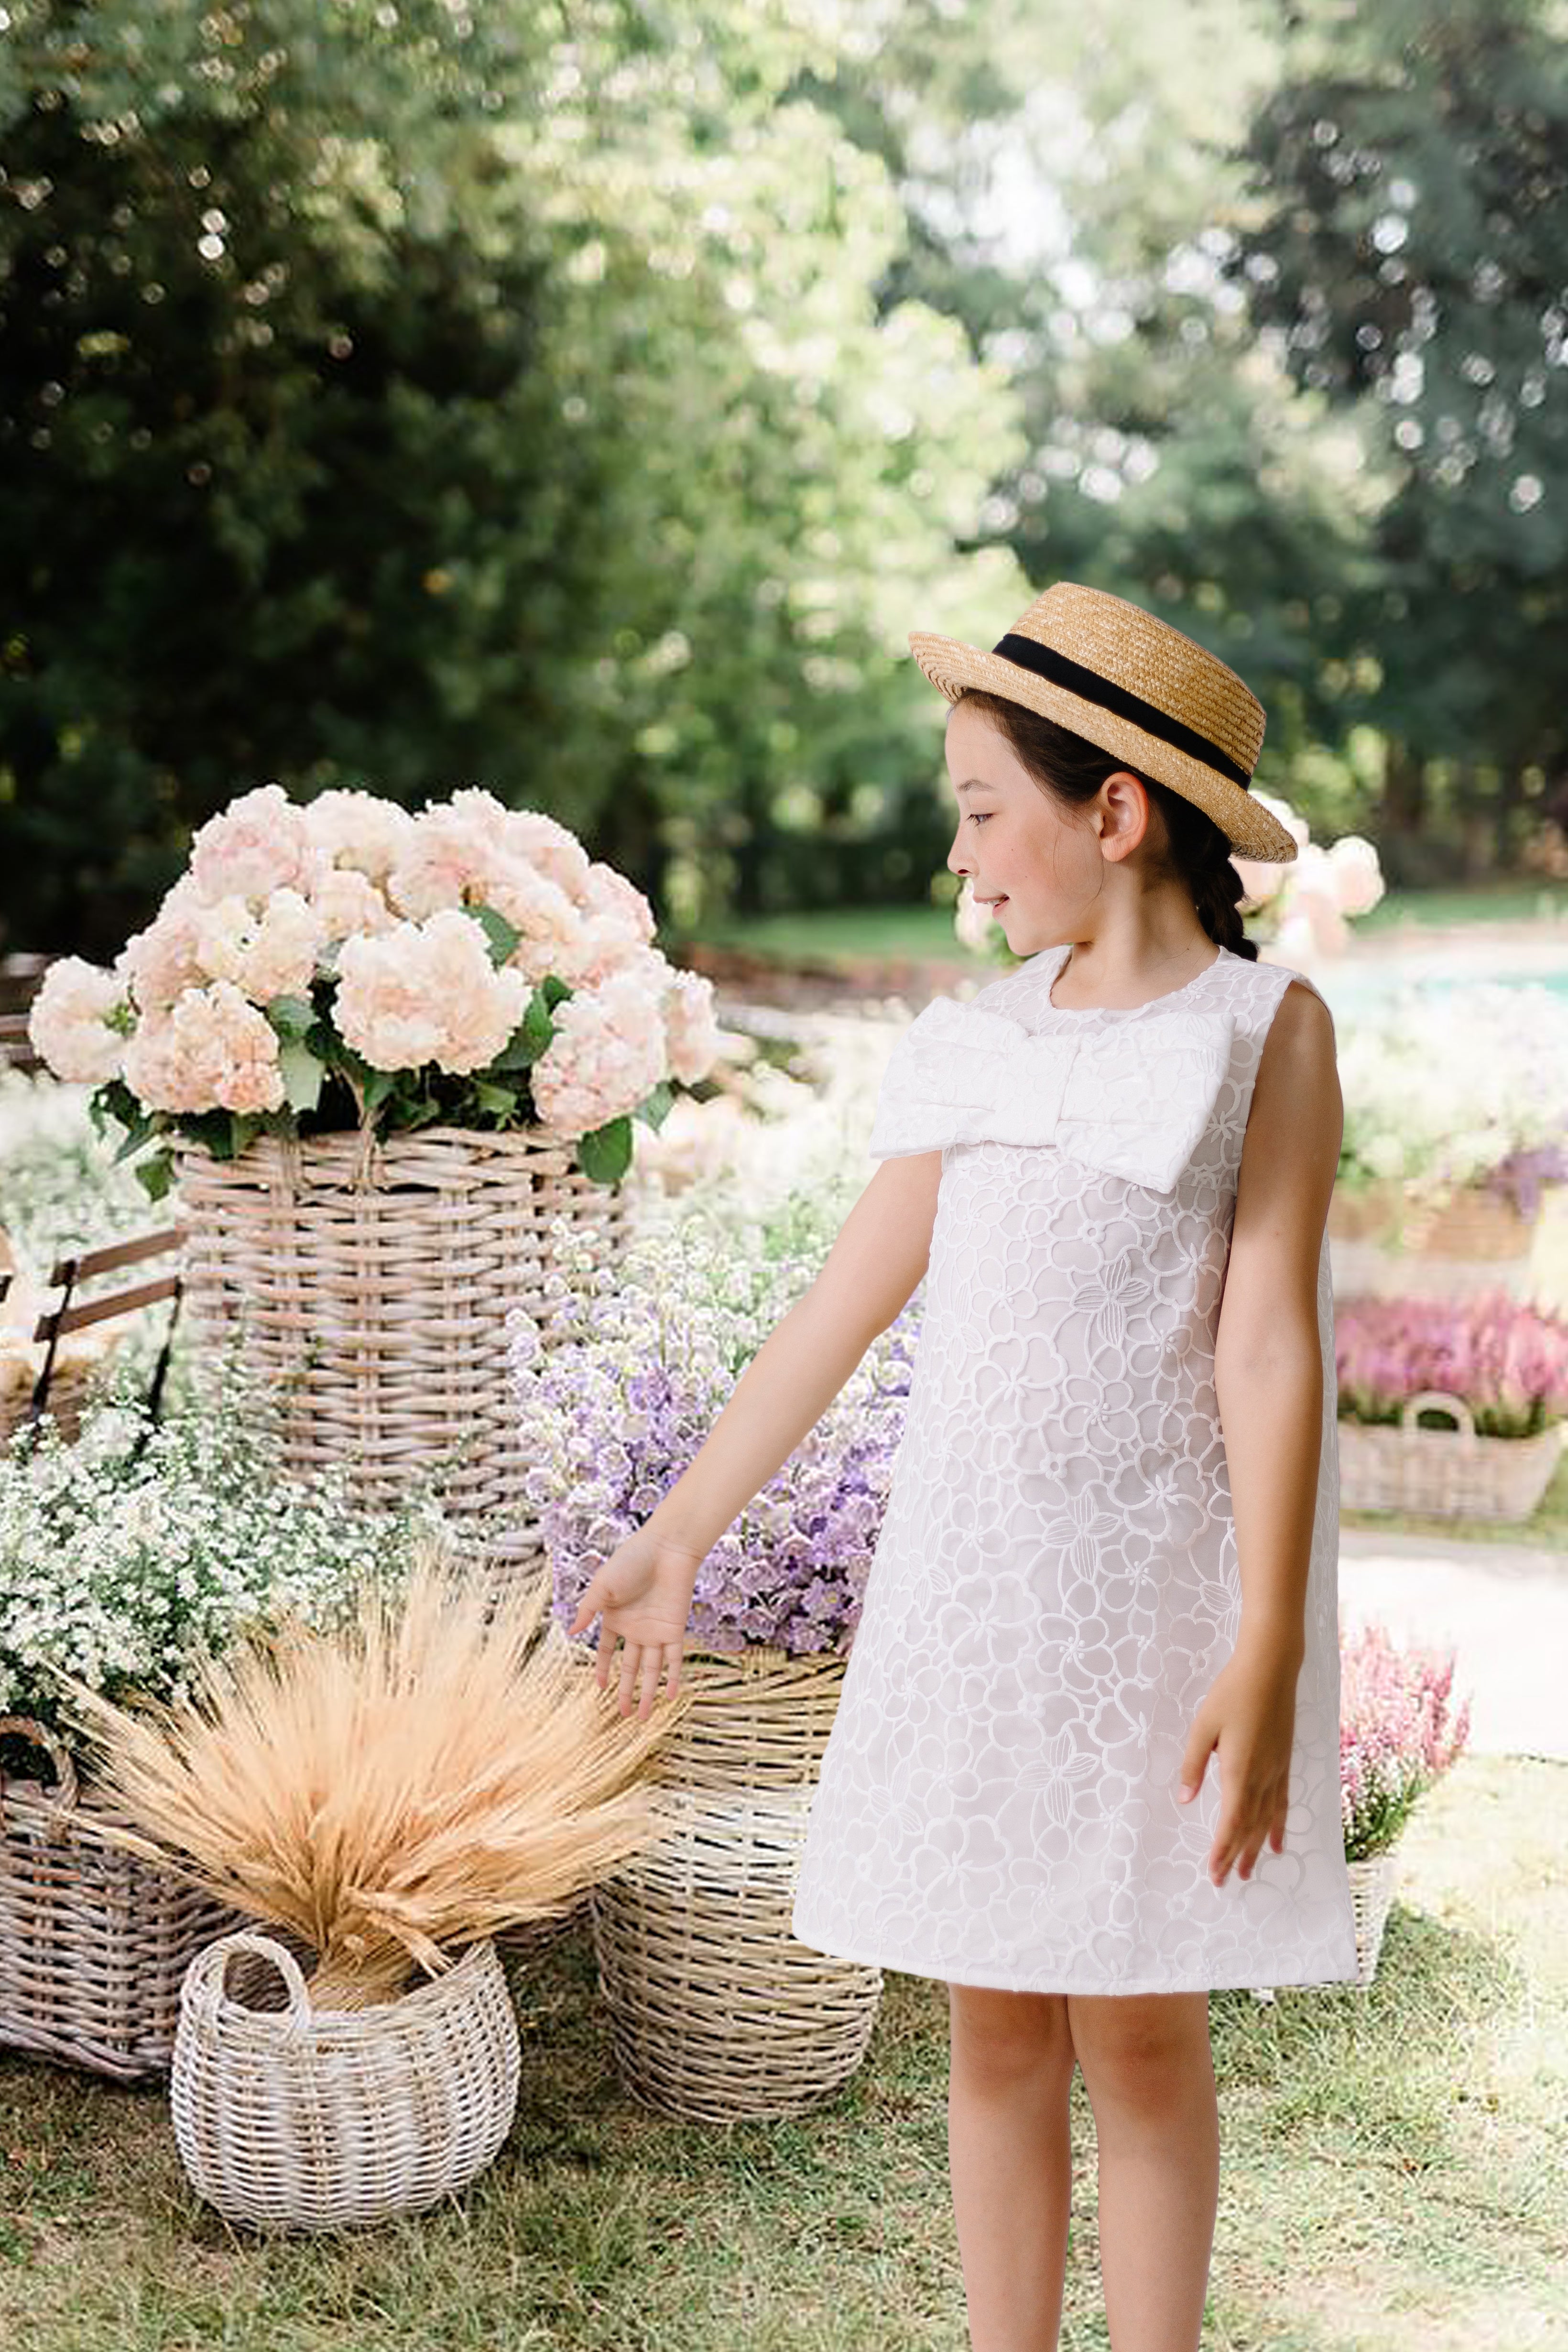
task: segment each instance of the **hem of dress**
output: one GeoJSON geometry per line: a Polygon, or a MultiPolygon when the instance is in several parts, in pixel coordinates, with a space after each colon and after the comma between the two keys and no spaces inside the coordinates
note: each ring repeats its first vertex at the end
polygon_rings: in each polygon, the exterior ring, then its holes
{"type": "Polygon", "coordinates": [[[1113,1983],[1046,1983],[959,1961],[939,1963],[914,1958],[868,1957],[865,1952],[832,1948],[792,1927],[792,1932],[807,1948],[857,1965],[913,1975],[931,1980],[984,1989],[1055,1993],[1079,1993],[1092,1996],[1238,1990],[1312,1989],[1320,1985],[1359,1983],[1359,1970],[1353,1959],[1344,1974],[1304,1978],[1269,1973],[1266,1963],[1254,1971],[1218,1979],[1122,1979],[1113,1983]],[[955,1967],[963,1969],[962,1976],[948,1973],[955,1967]]]}

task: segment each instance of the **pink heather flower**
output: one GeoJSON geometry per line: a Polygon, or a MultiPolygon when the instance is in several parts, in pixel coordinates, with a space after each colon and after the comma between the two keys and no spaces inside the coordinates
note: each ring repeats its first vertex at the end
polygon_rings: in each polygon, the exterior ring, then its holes
{"type": "Polygon", "coordinates": [[[647,898],[624,875],[605,862],[593,861],[580,898],[589,913],[607,916],[617,920],[644,944],[652,943],[656,927],[654,913],[647,898]]]}
{"type": "Polygon", "coordinates": [[[355,873],[381,885],[410,842],[415,818],[398,803],[368,792],[329,788],[305,804],[302,812],[309,837],[339,871],[355,873]]]}
{"type": "Polygon", "coordinates": [[[166,893],[152,923],[129,940],[115,967],[127,981],[136,1008],[143,1013],[171,1007],[185,988],[203,986],[208,975],[196,956],[197,920],[204,903],[189,873],[181,877],[166,893]]]}
{"type": "Polygon", "coordinates": [[[363,870],[352,866],[343,866],[331,869],[313,891],[311,899],[327,941],[342,940],[357,932],[377,937],[391,929],[397,919],[377,885],[363,870]]]}
{"type": "Polygon", "coordinates": [[[124,1080],[147,1109],[197,1113],[219,1108],[240,1113],[280,1109],[286,1099],[279,1059],[279,1039],[263,1014],[231,982],[219,980],[205,987],[185,989],[172,1008],[146,1014],[124,1049],[124,1080]]]}
{"type": "Polygon", "coordinates": [[[675,971],[660,1008],[665,1025],[669,1073],[684,1084],[692,1085],[708,1076],[719,1057],[721,1038],[715,1010],[713,984],[707,977],[684,971],[675,971]]]}
{"type": "Polygon", "coordinates": [[[1568,1322],[1498,1290],[1457,1299],[1414,1297],[1352,1297],[1336,1307],[1335,1339],[1340,1412],[1363,1421],[1391,1420],[1402,1402],[1430,1389],[1456,1394],[1468,1402],[1481,1434],[1524,1437],[1568,1413],[1568,1322]]]}
{"type": "Polygon", "coordinates": [[[125,1003],[124,980],[74,955],[49,962],[28,1011],[27,1034],[33,1048],[58,1077],[69,1082],[95,1086],[120,1076],[125,1039],[108,1024],[108,1016],[125,1003]]]}
{"type": "Polygon", "coordinates": [[[510,968],[491,969],[484,931],[478,922],[458,909],[445,908],[422,923],[400,922],[380,937],[353,936],[342,943],[333,1013],[339,1034],[376,1068],[388,1071],[413,1069],[433,1061],[445,1070],[458,1073],[483,1067],[502,1049],[522,1017],[531,989],[525,975],[510,968]]]}
{"type": "Polygon", "coordinates": [[[665,1075],[668,1051],[657,999],[635,972],[610,977],[600,988],[581,992],[555,1007],[555,1038],[529,1073],[534,1102],[541,1123],[569,1138],[582,1136],[636,1108],[665,1075]]]}
{"type": "Polygon", "coordinates": [[[193,838],[190,872],[200,897],[210,902],[233,895],[261,902],[278,887],[289,887],[306,896],[326,869],[327,858],[311,840],[304,814],[277,784],[269,784],[244,793],[198,828],[193,838]]]}

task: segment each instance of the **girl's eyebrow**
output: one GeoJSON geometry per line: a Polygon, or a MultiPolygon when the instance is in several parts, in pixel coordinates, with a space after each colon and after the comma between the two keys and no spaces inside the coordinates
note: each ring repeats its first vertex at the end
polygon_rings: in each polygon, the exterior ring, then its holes
{"type": "Polygon", "coordinates": [[[988,792],[994,792],[997,788],[987,781],[980,779],[969,779],[956,787],[957,793],[961,796],[968,791],[976,789],[988,792]]]}

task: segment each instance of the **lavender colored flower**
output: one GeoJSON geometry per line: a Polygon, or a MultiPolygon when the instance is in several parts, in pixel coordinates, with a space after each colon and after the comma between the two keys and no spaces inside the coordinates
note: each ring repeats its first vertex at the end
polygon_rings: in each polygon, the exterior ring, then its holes
{"type": "MultiPolygon", "coordinates": [[[[616,1292],[552,1319],[547,1340],[515,1316],[507,1356],[523,1445],[531,1459],[530,1496],[547,1482],[552,1494],[541,1523],[552,1570],[552,1616],[566,1629],[590,1579],[618,1543],[641,1525],[700,1449],[748,1362],[820,1270],[820,1252],[802,1243],[798,1222],[786,1248],[764,1234],[714,1226],[693,1215],[670,1231],[644,1233],[623,1257],[616,1292]]],[[[698,1571],[687,1635],[695,1646],[731,1653],[762,1643],[793,1653],[849,1650],[905,1425],[921,1316],[914,1299],[873,1346],[803,1443],[712,1548],[698,1571]]]]}
{"type": "Polygon", "coordinates": [[[1479,1433],[1504,1437],[1529,1437],[1568,1413],[1568,1322],[1497,1290],[1458,1299],[1358,1297],[1339,1302],[1334,1318],[1340,1415],[1370,1423],[1395,1422],[1402,1403],[1426,1390],[1443,1390],[1461,1397],[1469,1407],[1479,1433]]]}

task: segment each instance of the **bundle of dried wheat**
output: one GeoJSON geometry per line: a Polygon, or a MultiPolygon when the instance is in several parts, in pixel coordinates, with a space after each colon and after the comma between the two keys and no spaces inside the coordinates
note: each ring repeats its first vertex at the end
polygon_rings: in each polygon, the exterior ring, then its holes
{"type": "Polygon", "coordinates": [[[495,1602],[463,1584],[445,1540],[424,1537],[402,1591],[364,1591],[332,1632],[290,1622],[199,1660],[189,1702],[128,1712],[73,1683],[73,1705],[96,1749],[94,1777],[136,1823],[118,1841],[246,1912],[299,1934],[321,1957],[310,1988],[317,2008],[362,2008],[399,1996],[416,1965],[437,1975],[467,1943],[531,1919],[559,1915],[575,1894],[660,1834],[639,1768],[689,1704],[690,1693],[663,1701],[647,1721],[621,1717],[613,1693],[599,1690],[589,1655],[551,1627],[535,1642],[549,1594],[542,1587],[495,1602]]]}

